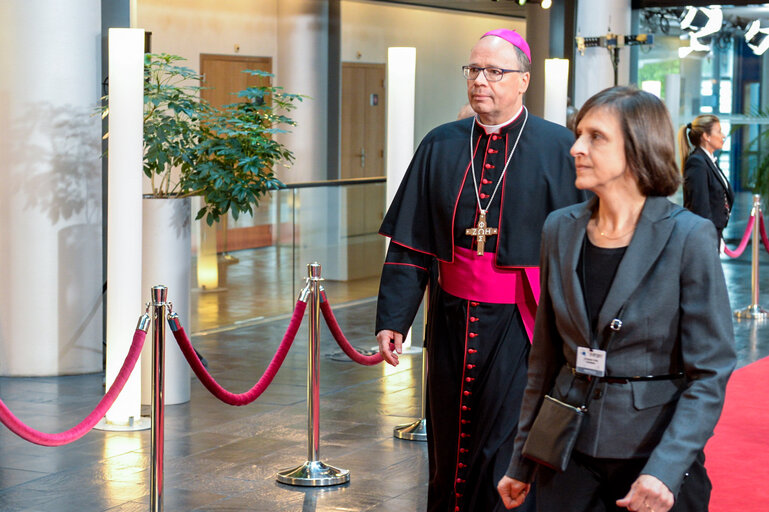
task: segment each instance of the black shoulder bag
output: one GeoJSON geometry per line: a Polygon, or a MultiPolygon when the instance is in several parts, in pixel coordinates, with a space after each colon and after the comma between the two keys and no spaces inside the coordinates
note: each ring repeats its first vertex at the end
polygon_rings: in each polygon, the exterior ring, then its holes
{"type": "MultiPolygon", "coordinates": [[[[546,394],[528,435],[522,451],[523,456],[550,468],[561,472],[565,470],[568,465],[574,446],[578,437],[583,418],[587,411],[599,378],[592,376],[587,391],[581,406],[576,407],[561,401],[546,394]]],[[[611,330],[603,349],[607,351],[616,333],[621,329],[622,321],[616,317],[609,326],[611,330]]],[[[618,317],[622,314],[624,307],[618,312],[618,317]]]]}

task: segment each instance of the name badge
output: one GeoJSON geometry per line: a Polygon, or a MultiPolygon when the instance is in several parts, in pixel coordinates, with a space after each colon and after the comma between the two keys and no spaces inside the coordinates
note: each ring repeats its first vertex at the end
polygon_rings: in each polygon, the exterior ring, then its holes
{"type": "Polygon", "coordinates": [[[577,351],[576,370],[580,373],[599,377],[603,377],[605,374],[606,362],[606,352],[602,350],[585,347],[579,347],[577,351]]]}

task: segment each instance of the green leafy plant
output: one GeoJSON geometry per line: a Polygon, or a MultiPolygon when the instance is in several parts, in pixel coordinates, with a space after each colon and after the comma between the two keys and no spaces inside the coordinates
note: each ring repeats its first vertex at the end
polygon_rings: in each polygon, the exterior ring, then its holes
{"type": "MultiPolygon", "coordinates": [[[[280,88],[269,86],[254,86],[241,91],[236,95],[246,101],[229,104],[208,115],[203,126],[205,135],[200,142],[201,158],[194,173],[187,176],[186,185],[206,198],[206,205],[197,214],[198,219],[205,217],[209,225],[230,209],[235,219],[242,213],[253,214],[252,207],[257,206],[261,197],[268,191],[280,188],[284,185],[276,177],[273,170],[277,164],[290,164],[293,160],[293,153],[274,139],[274,135],[288,131],[278,126],[295,126],[294,121],[285,114],[295,107],[294,102],[302,99],[301,95],[284,93],[280,88]]],[[[253,76],[272,77],[269,73],[256,70],[245,71],[253,76]]]]}
{"type": "MultiPolygon", "coordinates": [[[[273,171],[276,165],[289,166],[295,158],[290,150],[273,138],[275,134],[286,132],[281,126],[295,126],[295,122],[287,115],[303,97],[283,92],[282,88],[269,85],[250,87],[237,94],[246,101],[229,104],[216,109],[199,97],[201,76],[192,69],[179,65],[182,57],[166,54],[145,54],[144,118],[144,152],[143,171],[151,179],[153,197],[186,197],[198,195],[204,199],[203,207],[197,212],[196,219],[204,219],[211,225],[229,212],[237,219],[243,213],[251,214],[265,193],[283,187],[273,171]]],[[[251,75],[273,77],[268,73],[249,69],[251,75]]],[[[105,106],[103,113],[108,114],[105,106]]]]}

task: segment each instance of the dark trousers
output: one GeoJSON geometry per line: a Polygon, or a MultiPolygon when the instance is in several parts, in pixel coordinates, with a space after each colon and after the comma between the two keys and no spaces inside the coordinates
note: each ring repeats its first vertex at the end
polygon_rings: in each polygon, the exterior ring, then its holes
{"type": "MultiPolygon", "coordinates": [[[[626,509],[617,507],[615,501],[625,496],[645,465],[647,458],[625,459],[599,459],[575,453],[566,471],[561,474],[541,467],[537,474],[537,512],[627,512],[626,509]]],[[[700,452],[688,471],[671,512],[707,512],[712,487],[704,466],[704,453],[700,452]]]]}

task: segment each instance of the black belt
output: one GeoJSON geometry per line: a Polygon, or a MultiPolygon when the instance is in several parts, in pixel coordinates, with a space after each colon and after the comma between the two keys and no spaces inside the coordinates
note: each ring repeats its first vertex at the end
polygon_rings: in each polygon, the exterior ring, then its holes
{"type": "MultiPolygon", "coordinates": [[[[672,380],[684,377],[684,372],[679,372],[674,374],[651,375],[639,376],[605,376],[599,378],[599,382],[615,383],[619,383],[623,384],[631,382],[646,381],[651,381],[672,380]]],[[[584,380],[589,380],[592,376],[585,374],[579,373],[576,369],[568,365],[572,373],[577,377],[584,380]]]]}

